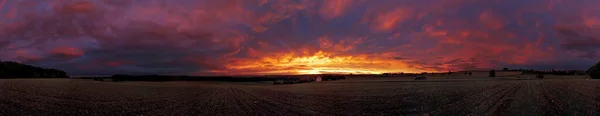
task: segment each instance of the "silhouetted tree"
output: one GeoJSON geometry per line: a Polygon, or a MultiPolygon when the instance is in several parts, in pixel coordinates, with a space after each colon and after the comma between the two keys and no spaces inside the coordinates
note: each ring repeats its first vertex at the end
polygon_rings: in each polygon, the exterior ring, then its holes
{"type": "Polygon", "coordinates": [[[508,71],[508,68],[503,68],[503,71],[508,71]]]}
{"type": "Polygon", "coordinates": [[[60,70],[54,69],[47,69],[39,67],[32,66],[19,63],[10,61],[0,61],[0,78],[69,78],[69,77],[66,72],[60,70]]]}
{"type": "Polygon", "coordinates": [[[489,75],[489,77],[495,77],[496,75],[496,74],[495,70],[490,70],[489,75]]]}
{"type": "Polygon", "coordinates": [[[597,63],[589,68],[586,72],[590,77],[590,78],[595,79],[600,79],[600,62],[597,63]]]}

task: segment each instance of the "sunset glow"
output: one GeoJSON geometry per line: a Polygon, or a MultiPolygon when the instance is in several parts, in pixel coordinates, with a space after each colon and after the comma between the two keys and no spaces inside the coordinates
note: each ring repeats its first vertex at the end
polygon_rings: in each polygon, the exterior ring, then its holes
{"type": "Polygon", "coordinates": [[[326,53],[322,51],[318,51],[318,52],[304,56],[302,55],[296,55],[293,53],[289,53],[282,55],[276,55],[277,57],[265,57],[255,60],[244,61],[237,64],[228,65],[227,68],[231,70],[236,70],[240,72],[231,72],[234,74],[250,70],[254,73],[259,74],[380,74],[386,72],[411,72],[434,71],[432,70],[416,70],[399,60],[370,57],[366,55],[342,56],[335,56],[330,53],[326,53]]]}

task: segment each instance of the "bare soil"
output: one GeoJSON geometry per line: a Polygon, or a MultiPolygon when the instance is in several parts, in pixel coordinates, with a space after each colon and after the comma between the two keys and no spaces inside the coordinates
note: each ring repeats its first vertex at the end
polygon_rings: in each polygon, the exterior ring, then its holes
{"type": "Polygon", "coordinates": [[[248,83],[200,82],[103,82],[84,80],[54,79],[0,79],[0,115],[180,115],[329,115],[529,115],[600,115],[600,80],[593,80],[576,77],[549,76],[545,79],[541,80],[530,78],[526,75],[518,78],[516,76],[492,78],[479,75],[467,77],[457,75],[451,76],[433,76],[427,80],[414,81],[409,78],[377,77],[357,77],[339,81],[284,85],[273,85],[269,82],[248,83]]]}

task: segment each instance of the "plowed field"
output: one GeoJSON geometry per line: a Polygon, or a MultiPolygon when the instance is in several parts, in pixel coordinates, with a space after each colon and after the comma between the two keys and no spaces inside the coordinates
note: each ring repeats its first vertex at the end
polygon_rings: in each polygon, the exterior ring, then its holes
{"type": "Polygon", "coordinates": [[[286,85],[272,85],[268,82],[260,83],[190,82],[100,82],[84,80],[54,79],[10,79],[0,80],[0,115],[178,115],[600,115],[600,80],[552,78],[541,80],[522,78],[492,78],[434,79],[419,81],[413,81],[408,79],[378,78],[374,77],[353,79],[331,82],[322,82],[286,85]]]}

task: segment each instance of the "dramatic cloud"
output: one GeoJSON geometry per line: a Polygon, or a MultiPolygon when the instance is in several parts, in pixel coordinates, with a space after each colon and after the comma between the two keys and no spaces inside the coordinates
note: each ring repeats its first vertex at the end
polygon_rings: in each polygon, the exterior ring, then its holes
{"type": "Polygon", "coordinates": [[[169,74],[224,75],[289,74],[413,72],[458,70],[484,68],[496,68],[585,69],[600,55],[600,36],[598,31],[600,23],[600,1],[590,0],[385,0],[68,0],[0,0],[0,56],[0,60],[11,60],[45,67],[61,69],[75,75],[130,74],[169,74]]]}

